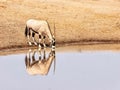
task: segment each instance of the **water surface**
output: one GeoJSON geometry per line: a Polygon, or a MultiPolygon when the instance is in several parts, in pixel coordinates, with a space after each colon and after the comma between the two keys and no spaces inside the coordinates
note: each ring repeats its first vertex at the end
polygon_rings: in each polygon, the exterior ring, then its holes
{"type": "Polygon", "coordinates": [[[1,73],[0,78],[0,90],[120,90],[120,53],[118,52],[103,51],[100,51],[96,52],[56,52],[56,69],[54,73],[54,62],[52,62],[52,66],[50,68],[49,74],[45,76],[39,75],[32,76],[30,75],[26,72],[25,61],[25,54],[18,54],[14,55],[0,56],[0,69],[1,73]]]}

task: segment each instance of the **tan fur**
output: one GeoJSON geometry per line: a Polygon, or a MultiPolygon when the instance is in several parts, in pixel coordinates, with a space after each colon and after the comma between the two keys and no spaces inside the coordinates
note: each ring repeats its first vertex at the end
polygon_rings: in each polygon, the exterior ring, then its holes
{"type": "Polygon", "coordinates": [[[39,20],[31,19],[27,21],[26,24],[27,28],[30,28],[34,31],[41,35],[45,35],[49,37],[48,38],[50,39],[51,42],[53,40],[53,36],[52,35],[51,30],[47,21],[43,20],[39,20]]]}

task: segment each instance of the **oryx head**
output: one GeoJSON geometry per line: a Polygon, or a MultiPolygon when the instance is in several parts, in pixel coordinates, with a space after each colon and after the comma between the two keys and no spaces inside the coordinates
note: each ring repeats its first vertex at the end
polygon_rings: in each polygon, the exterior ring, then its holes
{"type": "Polygon", "coordinates": [[[53,38],[51,43],[52,49],[53,50],[55,50],[55,38],[53,34],[53,38]]]}

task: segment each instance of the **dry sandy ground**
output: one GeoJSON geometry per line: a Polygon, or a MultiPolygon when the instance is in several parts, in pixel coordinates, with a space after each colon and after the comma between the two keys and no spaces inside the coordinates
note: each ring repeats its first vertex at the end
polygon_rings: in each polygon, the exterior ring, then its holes
{"type": "Polygon", "coordinates": [[[56,30],[55,28],[56,34],[56,41],[59,46],[59,44],[63,45],[66,43],[74,43],[78,42],[82,44],[82,43],[86,42],[93,43],[102,43],[119,43],[120,41],[120,0],[0,0],[0,49],[7,48],[18,47],[22,47],[27,45],[26,43],[26,39],[24,35],[25,24],[28,19],[32,18],[37,19],[48,20],[53,33],[54,24],[55,22],[56,30]]]}

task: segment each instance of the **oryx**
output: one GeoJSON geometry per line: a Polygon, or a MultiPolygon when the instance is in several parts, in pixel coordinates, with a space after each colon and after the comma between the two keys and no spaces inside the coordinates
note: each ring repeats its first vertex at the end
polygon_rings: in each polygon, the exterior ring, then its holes
{"type": "MultiPolygon", "coordinates": [[[[26,22],[25,35],[28,39],[28,41],[29,45],[33,45],[32,44],[30,40],[31,33],[32,35],[32,39],[35,45],[37,45],[37,43],[34,36],[36,35],[34,34],[38,34],[39,36],[39,42],[38,40],[40,48],[42,46],[40,44],[42,39],[45,39],[45,37],[48,37],[49,41],[51,44],[50,46],[55,47],[55,40],[54,36],[51,31],[51,29],[48,22],[46,21],[48,20],[40,20],[30,19],[26,22]]],[[[46,47],[45,43],[43,43],[44,47],[46,47]]]]}

